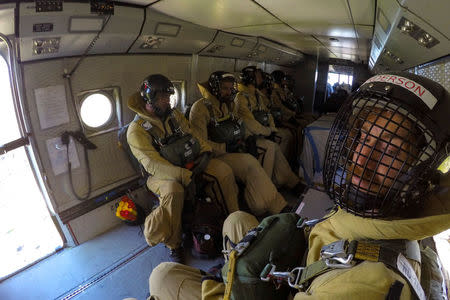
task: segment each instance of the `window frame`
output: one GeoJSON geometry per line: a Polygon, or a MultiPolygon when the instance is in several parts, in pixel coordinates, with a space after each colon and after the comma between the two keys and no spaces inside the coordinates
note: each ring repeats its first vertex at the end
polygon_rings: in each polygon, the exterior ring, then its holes
{"type": "Polygon", "coordinates": [[[120,87],[116,86],[111,86],[113,87],[108,87],[86,90],[78,93],[76,107],[77,111],[80,121],[82,127],[87,137],[91,137],[100,135],[119,130],[123,125],[123,114],[121,104],[121,94],[120,87]],[[111,115],[108,120],[102,125],[98,127],[92,127],[86,124],[83,120],[81,116],[81,106],[85,99],[94,94],[101,94],[105,96],[110,100],[112,107],[112,111],[111,115]]]}
{"type": "Polygon", "coordinates": [[[176,108],[182,112],[183,112],[186,106],[186,102],[185,81],[183,80],[171,80],[172,83],[175,89],[177,90],[178,94],[178,98],[177,105],[173,108],[176,108]]]}

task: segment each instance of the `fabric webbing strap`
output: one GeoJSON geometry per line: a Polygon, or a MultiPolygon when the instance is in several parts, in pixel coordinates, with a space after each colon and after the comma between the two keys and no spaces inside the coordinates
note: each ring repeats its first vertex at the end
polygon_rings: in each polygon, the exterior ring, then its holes
{"type": "Polygon", "coordinates": [[[237,253],[236,250],[232,250],[229,257],[229,263],[227,273],[227,280],[224,297],[223,299],[226,300],[230,300],[232,286],[233,284],[235,271],[236,257],[237,253]]]}
{"type": "MultiPolygon", "coordinates": [[[[344,256],[353,255],[353,259],[377,262],[381,262],[400,272],[402,276],[406,279],[414,291],[417,298],[421,300],[425,300],[426,297],[414,270],[404,255],[400,252],[382,245],[388,245],[390,241],[384,241],[380,244],[367,241],[353,241],[349,243],[344,256]]],[[[340,264],[340,259],[343,257],[337,256],[335,257],[323,258],[304,268],[301,272],[300,277],[295,281],[294,288],[304,289],[307,284],[314,278],[328,271],[338,268],[348,268],[353,266],[355,264],[346,263],[340,264]]],[[[410,250],[415,247],[407,244],[415,241],[403,241],[405,246],[406,246],[405,253],[409,258],[415,260],[417,254],[410,250]]],[[[330,245],[326,245],[322,250],[326,247],[330,245]]]]}

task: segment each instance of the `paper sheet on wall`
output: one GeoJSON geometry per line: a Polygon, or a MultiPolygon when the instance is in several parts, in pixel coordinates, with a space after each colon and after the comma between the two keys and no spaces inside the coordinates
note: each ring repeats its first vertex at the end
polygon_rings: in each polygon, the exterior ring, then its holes
{"type": "MultiPolygon", "coordinates": [[[[64,173],[68,171],[67,162],[67,152],[66,147],[68,146],[62,144],[60,136],[46,141],[48,154],[50,159],[53,171],[55,176],[64,173]]],[[[73,139],[70,137],[69,148],[69,157],[71,164],[72,169],[79,168],[80,164],[73,139]]]]}
{"type": "Polygon", "coordinates": [[[41,129],[44,129],[70,122],[69,121],[69,116],[67,108],[66,96],[65,89],[63,85],[58,85],[56,86],[51,86],[43,88],[39,88],[34,90],[37,107],[38,114],[40,122],[41,129]]]}

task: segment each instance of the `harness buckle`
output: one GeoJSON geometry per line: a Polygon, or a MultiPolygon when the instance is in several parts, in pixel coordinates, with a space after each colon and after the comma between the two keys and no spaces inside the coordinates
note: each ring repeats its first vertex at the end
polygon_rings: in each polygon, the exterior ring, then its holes
{"type": "Polygon", "coordinates": [[[283,272],[275,271],[277,267],[273,264],[268,264],[262,273],[260,279],[263,281],[268,282],[272,280],[279,284],[283,282],[287,282],[290,287],[298,289],[302,289],[304,286],[299,284],[301,277],[301,273],[304,267],[296,267],[291,271],[283,272]],[[269,272],[266,272],[267,268],[271,268],[269,272]]]}
{"type": "Polygon", "coordinates": [[[349,268],[353,266],[352,261],[354,257],[354,253],[348,253],[348,249],[349,243],[347,240],[340,240],[327,245],[323,246],[320,253],[321,259],[323,259],[328,267],[333,268],[349,268]]]}

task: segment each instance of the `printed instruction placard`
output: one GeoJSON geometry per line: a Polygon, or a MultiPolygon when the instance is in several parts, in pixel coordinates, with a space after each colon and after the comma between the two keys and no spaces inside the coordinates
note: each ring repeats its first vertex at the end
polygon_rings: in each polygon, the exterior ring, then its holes
{"type": "Polygon", "coordinates": [[[58,85],[56,86],[50,86],[43,88],[39,88],[34,90],[37,108],[40,124],[41,129],[45,129],[67,123],[69,122],[69,116],[67,108],[66,94],[64,85],[58,85]]]}
{"type": "MultiPolygon", "coordinates": [[[[60,136],[46,141],[48,154],[50,159],[53,171],[56,176],[60,174],[64,173],[68,171],[67,160],[67,152],[66,147],[68,146],[62,144],[60,136]]],[[[70,137],[69,148],[69,157],[71,164],[72,169],[79,168],[80,164],[75,145],[72,137],[70,137]]]]}

